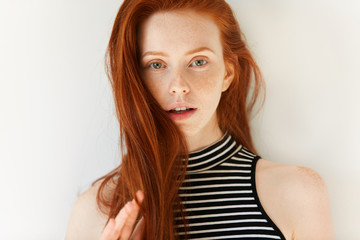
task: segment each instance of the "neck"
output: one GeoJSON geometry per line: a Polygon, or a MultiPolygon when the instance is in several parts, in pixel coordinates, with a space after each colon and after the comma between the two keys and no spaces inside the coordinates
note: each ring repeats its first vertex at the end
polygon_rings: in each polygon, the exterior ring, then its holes
{"type": "Polygon", "coordinates": [[[188,146],[188,150],[189,152],[193,152],[199,150],[216,142],[222,138],[224,134],[220,129],[218,126],[217,127],[212,130],[214,131],[202,131],[196,134],[189,136],[186,137],[187,144],[188,146]]]}

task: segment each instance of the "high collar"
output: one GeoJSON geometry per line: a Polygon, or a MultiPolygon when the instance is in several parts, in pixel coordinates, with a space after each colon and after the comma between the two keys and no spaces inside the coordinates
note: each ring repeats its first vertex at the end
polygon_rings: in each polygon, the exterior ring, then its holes
{"type": "Polygon", "coordinates": [[[240,150],[242,146],[236,142],[234,138],[230,134],[226,133],[221,139],[214,143],[200,150],[189,153],[189,158],[188,165],[186,170],[187,174],[204,171],[214,167],[231,157],[240,150]]]}

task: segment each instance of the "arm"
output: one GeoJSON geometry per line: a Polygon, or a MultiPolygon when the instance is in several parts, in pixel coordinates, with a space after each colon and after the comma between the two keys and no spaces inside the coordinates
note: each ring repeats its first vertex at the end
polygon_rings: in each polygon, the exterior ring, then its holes
{"type": "Polygon", "coordinates": [[[292,215],[294,225],[293,233],[294,239],[306,240],[308,239],[329,240],[334,239],[333,229],[331,215],[330,205],[327,188],[323,179],[318,173],[308,168],[299,166],[293,166],[292,171],[289,172],[289,200],[293,203],[290,203],[291,207],[290,211],[292,215]]]}
{"type": "MultiPolygon", "coordinates": [[[[130,239],[137,240],[142,239],[142,235],[144,227],[144,222],[142,218],[136,225],[136,220],[139,213],[140,207],[135,200],[129,202],[120,210],[115,219],[112,217],[104,229],[104,227],[108,217],[101,213],[97,206],[96,199],[97,192],[100,185],[100,181],[82,194],[79,197],[75,203],[71,213],[65,240],[103,240],[130,239]]],[[[139,203],[142,203],[144,197],[142,192],[138,190],[136,197],[139,203]]]]}
{"type": "Polygon", "coordinates": [[[100,239],[103,229],[107,220],[107,216],[103,215],[98,208],[96,202],[96,196],[100,183],[100,181],[79,196],[74,205],[71,213],[68,225],[66,236],[65,240],[96,240],[100,239]]]}

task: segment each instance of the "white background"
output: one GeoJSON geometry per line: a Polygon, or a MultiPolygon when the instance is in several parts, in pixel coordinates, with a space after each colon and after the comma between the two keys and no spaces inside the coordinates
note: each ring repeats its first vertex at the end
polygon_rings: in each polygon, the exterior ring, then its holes
{"type": "MultiPolygon", "coordinates": [[[[20,240],[42,240],[63,239],[72,206],[78,195],[90,186],[91,182],[105,174],[119,164],[118,131],[110,87],[104,71],[104,53],[115,15],[122,1],[76,0],[1,0],[0,5],[0,206],[0,239],[20,240]]],[[[337,239],[360,239],[358,232],[360,207],[360,159],[358,152],[360,145],[360,93],[360,79],[359,75],[360,59],[360,3],[356,0],[256,1],[250,0],[244,1],[230,0],[229,2],[235,11],[250,48],[262,71],[267,85],[267,94],[265,106],[254,119],[253,124],[255,141],[261,156],[266,159],[287,164],[295,164],[312,168],[324,178],[329,190],[335,231],[337,239]]]]}

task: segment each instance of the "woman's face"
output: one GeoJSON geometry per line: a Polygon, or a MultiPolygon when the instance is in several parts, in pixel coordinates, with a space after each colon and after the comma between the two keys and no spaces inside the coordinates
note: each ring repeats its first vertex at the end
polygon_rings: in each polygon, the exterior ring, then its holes
{"type": "Polygon", "coordinates": [[[210,18],[189,10],[184,11],[160,12],[152,15],[140,26],[138,42],[140,52],[141,70],[142,79],[156,100],[187,137],[205,135],[219,130],[216,114],[216,110],[222,93],[230,85],[233,75],[226,72],[219,30],[216,24],[210,18]]]}

